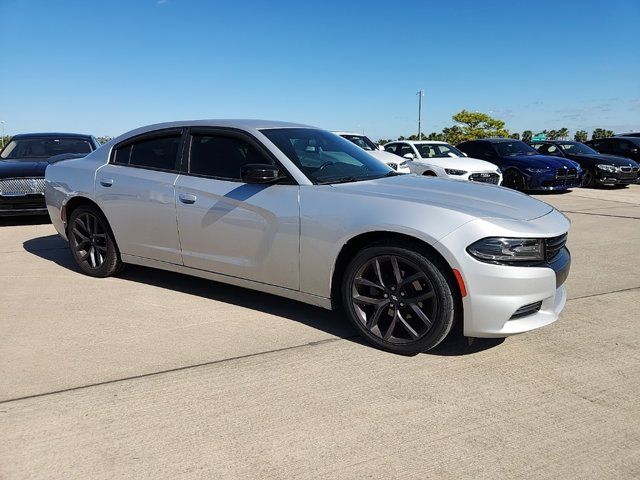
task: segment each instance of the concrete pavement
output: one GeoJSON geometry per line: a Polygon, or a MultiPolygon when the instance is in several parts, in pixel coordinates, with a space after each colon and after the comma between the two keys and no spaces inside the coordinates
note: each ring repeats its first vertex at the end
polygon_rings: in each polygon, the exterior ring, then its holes
{"type": "Polygon", "coordinates": [[[567,307],[560,320],[551,326],[501,342],[450,342],[430,353],[407,358],[384,353],[362,344],[342,316],[294,302],[194,278],[133,267],[119,277],[102,280],[87,278],[76,271],[66,247],[47,223],[0,221],[0,478],[497,478],[632,478],[640,476],[640,314],[640,185],[625,189],[587,190],[538,197],[566,212],[573,222],[569,243],[573,256],[567,307]]]}

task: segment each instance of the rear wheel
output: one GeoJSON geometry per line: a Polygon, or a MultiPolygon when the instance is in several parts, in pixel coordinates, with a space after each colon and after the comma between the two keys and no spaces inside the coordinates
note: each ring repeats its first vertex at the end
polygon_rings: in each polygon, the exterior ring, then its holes
{"type": "Polygon", "coordinates": [[[510,169],[505,172],[503,176],[503,180],[502,185],[503,186],[517,190],[524,190],[526,186],[525,180],[523,175],[518,171],[514,169],[510,169]]]}
{"type": "Polygon", "coordinates": [[[113,236],[103,215],[95,208],[91,206],[81,206],[74,210],[69,217],[68,232],[69,245],[74,259],[79,267],[85,274],[96,277],[109,277],[118,271],[122,265],[113,236]]]}
{"type": "Polygon", "coordinates": [[[411,247],[379,244],[365,249],[355,256],[346,269],[342,284],[342,296],[344,307],[351,322],[361,335],[371,343],[387,351],[408,355],[426,351],[438,345],[449,334],[454,322],[454,290],[436,262],[411,247]]]}

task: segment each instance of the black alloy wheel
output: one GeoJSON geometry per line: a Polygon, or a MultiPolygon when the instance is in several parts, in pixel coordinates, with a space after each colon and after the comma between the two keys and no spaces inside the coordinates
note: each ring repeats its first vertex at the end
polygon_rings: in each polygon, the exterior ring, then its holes
{"type": "Polygon", "coordinates": [[[347,269],[343,285],[343,302],[351,321],[361,334],[372,343],[386,350],[402,354],[414,354],[435,347],[446,337],[452,327],[454,318],[454,307],[453,289],[436,265],[419,252],[399,247],[372,247],[364,250],[356,256],[347,269]]]}
{"type": "Polygon", "coordinates": [[[503,175],[503,179],[502,186],[521,191],[526,189],[526,185],[524,177],[521,173],[514,169],[508,169],[503,175]]]}
{"type": "Polygon", "coordinates": [[[581,185],[582,187],[591,188],[595,186],[595,178],[593,173],[591,169],[588,168],[584,169],[581,185]]]}
{"type": "Polygon", "coordinates": [[[121,268],[122,264],[111,233],[106,221],[102,214],[92,207],[87,206],[78,208],[71,213],[68,226],[68,236],[70,248],[75,261],[84,273],[97,277],[106,277],[112,275],[121,268]]]}

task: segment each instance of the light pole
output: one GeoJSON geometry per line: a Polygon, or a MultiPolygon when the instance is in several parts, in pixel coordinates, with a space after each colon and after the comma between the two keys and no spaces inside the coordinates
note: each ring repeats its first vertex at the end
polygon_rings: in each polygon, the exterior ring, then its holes
{"type": "Polygon", "coordinates": [[[418,140],[421,140],[421,127],[422,107],[422,99],[424,95],[424,91],[421,89],[417,94],[419,98],[419,102],[418,129],[418,140]]]}
{"type": "Polygon", "coordinates": [[[5,127],[6,121],[0,121],[0,122],[2,126],[2,139],[1,141],[2,147],[0,148],[4,148],[5,129],[5,127]]]}

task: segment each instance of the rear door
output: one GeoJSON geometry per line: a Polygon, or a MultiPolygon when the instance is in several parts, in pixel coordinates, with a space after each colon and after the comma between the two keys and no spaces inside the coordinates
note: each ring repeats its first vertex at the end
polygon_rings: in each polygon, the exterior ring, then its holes
{"type": "Polygon", "coordinates": [[[245,184],[240,179],[240,167],[247,164],[274,164],[275,161],[259,143],[247,134],[235,130],[203,128],[192,130],[189,139],[188,155],[184,174],[179,177],[176,183],[177,218],[183,257],[185,266],[293,289],[299,289],[299,187],[290,179],[278,184],[245,184]]]}
{"type": "Polygon", "coordinates": [[[97,169],[95,183],[96,201],[104,212],[112,228],[121,253],[146,258],[177,264],[182,263],[176,220],[174,185],[178,177],[178,168],[183,142],[183,132],[180,128],[156,132],[131,139],[115,147],[109,164],[97,169]]]}

